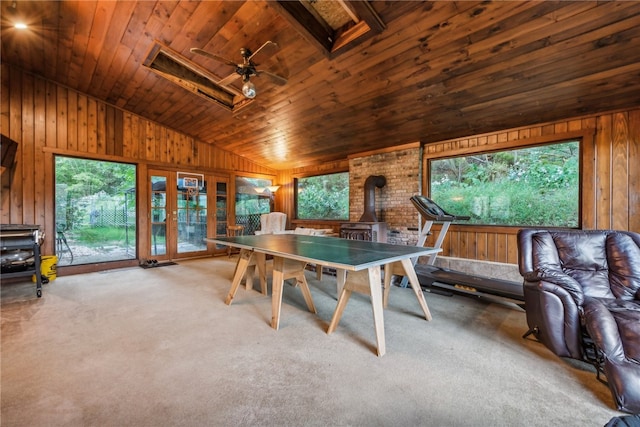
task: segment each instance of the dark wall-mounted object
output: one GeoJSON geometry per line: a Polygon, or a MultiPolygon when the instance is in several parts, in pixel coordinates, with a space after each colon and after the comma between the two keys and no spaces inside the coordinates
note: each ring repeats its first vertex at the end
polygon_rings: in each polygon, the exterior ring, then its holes
{"type": "Polygon", "coordinates": [[[1,136],[1,153],[0,157],[2,169],[2,173],[6,170],[11,170],[15,161],[15,157],[17,152],[18,143],[9,138],[3,134],[1,136]]]}

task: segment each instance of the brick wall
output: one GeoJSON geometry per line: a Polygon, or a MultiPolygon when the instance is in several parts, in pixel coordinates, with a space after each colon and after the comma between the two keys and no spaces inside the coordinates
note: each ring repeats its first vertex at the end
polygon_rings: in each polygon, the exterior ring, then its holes
{"type": "Polygon", "coordinates": [[[419,193],[421,179],[420,174],[420,147],[415,147],[354,158],[349,160],[350,184],[350,221],[358,221],[364,211],[364,182],[370,175],[381,175],[386,177],[386,184],[382,189],[375,187],[375,202],[377,219],[387,223],[388,232],[387,243],[415,245],[418,237],[418,214],[409,199],[413,195],[419,193]]]}

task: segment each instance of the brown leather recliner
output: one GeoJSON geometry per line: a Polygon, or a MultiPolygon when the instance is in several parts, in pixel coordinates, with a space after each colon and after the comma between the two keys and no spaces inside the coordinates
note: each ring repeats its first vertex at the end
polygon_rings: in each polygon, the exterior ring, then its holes
{"type": "Polygon", "coordinates": [[[640,234],[626,231],[600,230],[587,231],[573,230],[521,230],[518,234],[519,262],[520,273],[524,278],[524,296],[529,333],[533,333],[542,343],[559,356],[593,361],[605,374],[617,407],[621,410],[632,413],[640,413],[640,234]],[[595,354],[588,353],[595,347],[595,354]]]}

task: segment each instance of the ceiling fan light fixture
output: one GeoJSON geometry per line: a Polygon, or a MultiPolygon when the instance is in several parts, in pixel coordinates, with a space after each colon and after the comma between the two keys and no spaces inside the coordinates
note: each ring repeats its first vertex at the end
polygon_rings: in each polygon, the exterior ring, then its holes
{"type": "Polygon", "coordinates": [[[242,88],[242,92],[245,97],[251,99],[255,98],[256,94],[256,88],[254,84],[250,81],[246,81],[243,85],[242,88]]]}

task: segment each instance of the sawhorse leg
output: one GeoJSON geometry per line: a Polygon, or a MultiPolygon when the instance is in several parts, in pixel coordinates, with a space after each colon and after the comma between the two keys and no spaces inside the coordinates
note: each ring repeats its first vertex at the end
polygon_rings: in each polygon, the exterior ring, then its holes
{"type": "Polygon", "coordinates": [[[383,301],[383,305],[386,309],[388,302],[391,285],[391,279],[392,275],[401,275],[406,277],[410,285],[413,290],[425,316],[426,320],[431,321],[432,317],[428,307],[421,288],[414,268],[413,263],[410,259],[404,259],[404,260],[385,265],[383,301]]]}
{"type": "Polygon", "coordinates": [[[305,277],[305,270],[306,264],[305,262],[274,256],[274,260],[272,286],[272,315],[271,324],[272,328],[278,330],[281,310],[284,280],[295,278],[301,290],[309,311],[313,313],[317,313],[308,284],[305,277]]]}
{"type": "Polygon", "coordinates": [[[254,276],[256,268],[257,267],[260,283],[260,287],[262,295],[267,295],[266,268],[266,256],[264,253],[256,252],[247,267],[246,276],[246,283],[245,285],[247,290],[252,290],[253,286],[254,276]]]}
{"type": "Polygon", "coordinates": [[[383,356],[386,352],[383,311],[381,282],[380,265],[363,270],[354,272],[349,272],[343,285],[339,295],[337,306],[327,331],[328,335],[336,329],[348,301],[353,291],[370,295],[373,314],[377,345],[377,356],[383,356]]]}
{"type": "Polygon", "coordinates": [[[232,302],[238,289],[243,277],[244,277],[248,267],[253,259],[254,251],[246,249],[241,249],[238,262],[235,269],[234,276],[232,280],[232,284],[229,292],[225,300],[225,305],[230,305],[232,302]]]}

